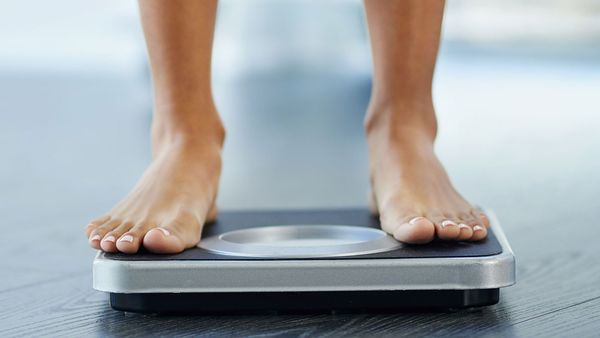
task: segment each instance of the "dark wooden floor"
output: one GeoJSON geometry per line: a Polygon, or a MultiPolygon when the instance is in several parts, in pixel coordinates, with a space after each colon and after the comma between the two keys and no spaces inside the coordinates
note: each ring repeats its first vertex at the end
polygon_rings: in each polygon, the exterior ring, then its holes
{"type": "MultiPolygon", "coordinates": [[[[0,224],[3,233],[0,248],[0,336],[295,336],[537,336],[574,337],[597,336],[600,329],[600,167],[597,98],[600,87],[600,68],[596,65],[520,63],[516,61],[471,60],[456,56],[441,57],[436,90],[441,129],[438,149],[458,187],[469,198],[496,210],[516,254],[518,266],[518,284],[502,291],[500,304],[484,309],[451,313],[345,314],[158,317],[120,313],[109,309],[106,295],[91,289],[91,263],[94,255],[82,233],[88,219],[105,211],[130,188],[148,160],[147,129],[149,122],[147,84],[140,79],[95,75],[91,77],[3,75],[0,80],[0,224]]],[[[229,130],[220,203],[223,208],[364,206],[367,187],[366,153],[361,130],[362,114],[368,98],[369,79],[334,75],[324,76],[242,78],[233,83],[220,83],[215,90],[229,130]]]]}

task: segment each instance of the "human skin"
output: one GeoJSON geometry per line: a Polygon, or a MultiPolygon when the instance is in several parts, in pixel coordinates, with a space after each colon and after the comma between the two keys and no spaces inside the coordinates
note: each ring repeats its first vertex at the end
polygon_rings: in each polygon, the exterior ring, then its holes
{"type": "MultiPolygon", "coordinates": [[[[217,0],[140,0],[139,5],[151,68],[154,97],[154,115],[152,129],[152,161],[132,191],[109,212],[91,221],[86,228],[86,235],[92,248],[110,252],[136,253],[142,245],[149,251],[159,253],[178,253],[199,243],[203,225],[217,216],[216,200],[221,169],[221,151],[225,136],[225,131],[212,97],[210,74],[213,36],[217,4],[217,0]]],[[[408,243],[427,243],[436,237],[446,240],[481,240],[487,235],[488,218],[471,205],[455,190],[434,151],[437,124],[433,104],[431,88],[437,54],[444,3],[438,0],[366,0],[365,4],[374,64],[372,97],[365,118],[365,129],[368,143],[373,212],[380,215],[382,229],[400,241],[408,243]]]]}
{"type": "Polygon", "coordinates": [[[432,81],[437,55],[444,8],[444,2],[439,0],[366,0],[365,5],[373,58],[373,85],[371,99],[365,119],[365,128],[368,142],[370,175],[372,190],[372,210],[380,215],[382,229],[394,236],[397,240],[408,243],[426,243],[437,237],[446,240],[481,240],[487,236],[488,218],[464,199],[452,185],[445,170],[434,152],[434,143],[437,132],[437,124],[432,96],[432,81]]]}

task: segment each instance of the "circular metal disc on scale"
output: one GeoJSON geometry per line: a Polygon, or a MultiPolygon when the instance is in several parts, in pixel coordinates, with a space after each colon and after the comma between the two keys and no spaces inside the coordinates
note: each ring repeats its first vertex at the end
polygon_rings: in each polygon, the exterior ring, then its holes
{"type": "Polygon", "coordinates": [[[303,258],[353,256],[393,250],[402,245],[382,230],[358,226],[336,225],[282,225],[250,228],[232,231],[202,239],[198,246],[209,251],[224,255],[252,257],[279,258],[303,258]]]}

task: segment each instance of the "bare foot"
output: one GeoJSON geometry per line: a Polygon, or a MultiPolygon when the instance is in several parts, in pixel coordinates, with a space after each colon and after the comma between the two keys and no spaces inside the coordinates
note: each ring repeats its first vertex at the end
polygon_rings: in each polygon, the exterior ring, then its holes
{"type": "Polygon", "coordinates": [[[135,253],[142,245],[151,252],[160,253],[177,253],[194,246],[199,242],[204,223],[215,218],[217,213],[215,202],[221,168],[220,153],[223,141],[224,134],[220,125],[213,128],[190,131],[154,137],[154,159],[132,191],[107,214],[90,222],[86,229],[86,234],[92,247],[107,252],[135,253]]]}
{"type": "Polygon", "coordinates": [[[382,229],[402,242],[418,244],[430,242],[436,237],[447,240],[477,241],[487,237],[488,218],[469,203],[454,189],[445,170],[435,154],[433,147],[436,131],[435,115],[432,107],[425,106],[427,111],[421,113],[405,112],[400,108],[389,107],[378,109],[371,107],[368,114],[369,118],[366,125],[369,150],[372,191],[372,207],[374,212],[379,213],[382,229]],[[415,118],[415,116],[426,116],[427,118],[415,118]]]}

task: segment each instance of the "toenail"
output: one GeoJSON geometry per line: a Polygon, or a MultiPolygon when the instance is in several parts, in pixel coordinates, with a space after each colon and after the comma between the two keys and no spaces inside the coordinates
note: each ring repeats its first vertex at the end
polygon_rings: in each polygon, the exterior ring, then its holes
{"type": "Polygon", "coordinates": [[[115,238],[113,235],[110,235],[103,239],[103,242],[115,242],[116,239],[115,238]]]}
{"type": "Polygon", "coordinates": [[[410,224],[414,224],[423,219],[425,218],[421,216],[417,217],[416,217],[410,220],[409,223],[410,224]]]}
{"type": "Polygon", "coordinates": [[[442,228],[448,227],[446,226],[456,225],[456,223],[453,223],[455,222],[448,220],[446,220],[441,223],[442,228]]]}
{"type": "Polygon", "coordinates": [[[479,225],[475,225],[473,228],[474,231],[478,231],[483,230],[483,227],[479,225]]]}
{"type": "Polygon", "coordinates": [[[126,235],[122,237],[119,240],[119,242],[127,242],[132,243],[133,241],[133,236],[129,235],[126,235]]]}
{"type": "Polygon", "coordinates": [[[459,223],[459,228],[462,229],[469,228],[469,226],[463,223],[461,223],[460,225],[459,223]]]}
{"type": "Polygon", "coordinates": [[[161,227],[157,228],[155,229],[157,229],[161,231],[162,231],[165,236],[169,236],[170,234],[170,233],[167,229],[163,228],[159,228],[161,227]]]}
{"type": "Polygon", "coordinates": [[[95,235],[91,237],[90,237],[89,241],[91,241],[100,240],[101,238],[101,236],[97,234],[95,235]]]}

